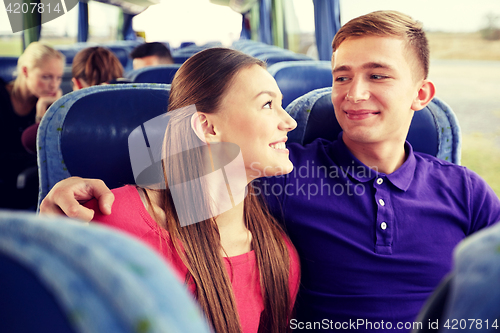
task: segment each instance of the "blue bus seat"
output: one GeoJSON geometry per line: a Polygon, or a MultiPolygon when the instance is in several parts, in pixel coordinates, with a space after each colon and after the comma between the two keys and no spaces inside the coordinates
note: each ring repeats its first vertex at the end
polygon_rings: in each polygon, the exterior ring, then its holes
{"type": "Polygon", "coordinates": [[[196,45],[191,45],[181,48],[174,50],[172,53],[175,63],[179,63],[174,59],[177,57],[187,56],[188,57],[206,49],[216,47],[221,47],[222,44],[219,42],[209,42],[205,44],[200,46],[196,45]]]}
{"type": "Polygon", "coordinates": [[[111,188],[135,183],[129,156],[128,137],[132,130],[149,120],[167,111],[170,85],[158,84],[131,84],[103,85],[82,89],[63,96],[50,107],[40,123],[37,136],[37,154],[39,170],[39,204],[49,191],[58,181],[73,176],[102,179],[111,188]]]}
{"type": "Polygon", "coordinates": [[[262,46],[269,47],[270,45],[260,42],[252,40],[246,39],[239,39],[241,40],[237,40],[232,43],[232,48],[233,48],[242,52],[246,52],[248,50],[257,46],[262,46]]]}
{"type": "Polygon", "coordinates": [[[133,69],[132,60],[129,54],[130,54],[132,48],[128,46],[107,45],[103,45],[103,47],[105,47],[111,50],[119,60],[123,67],[125,72],[131,71],[133,69]]]}
{"type": "Polygon", "coordinates": [[[8,56],[3,56],[1,57],[0,58],[0,78],[7,83],[15,79],[16,75],[15,74],[17,67],[17,63],[18,57],[8,56]]]}
{"type": "Polygon", "coordinates": [[[310,61],[314,60],[314,59],[305,55],[291,52],[284,52],[282,53],[268,53],[260,54],[257,58],[264,61],[267,65],[268,67],[273,65],[279,62],[288,61],[310,61]]]}
{"type": "Polygon", "coordinates": [[[205,47],[203,48],[221,47],[223,47],[223,44],[219,41],[209,41],[211,42],[207,42],[201,46],[205,47]]]}
{"type": "Polygon", "coordinates": [[[259,57],[265,55],[273,55],[277,54],[288,55],[293,55],[298,54],[291,51],[282,49],[253,49],[248,52],[248,54],[254,57],[259,57]]]}
{"type": "Polygon", "coordinates": [[[175,50],[174,53],[178,55],[192,55],[203,50],[207,49],[209,47],[199,46],[194,45],[192,46],[188,46],[184,48],[175,50]]]}
{"type": "Polygon", "coordinates": [[[479,332],[497,332],[500,325],[500,289],[498,288],[500,279],[500,222],[481,230],[468,237],[456,246],[454,253],[454,266],[450,289],[450,294],[445,305],[443,313],[443,321],[450,320],[450,326],[454,325],[453,318],[458,322],[458,327],[463,327],[462,322],[466,321],[469,329],[471,323],[470,319],[483,319],[482,327],[478,328],[479,321],[475,321],[473,328],[479,332]],[[485,323],[488,318],[488,324],[485,323]]]}
{"type": "Polygon", "coordinates": [[[72,76],[72,67],[67,65],[64,68],[60,89],[62,90],[63,95],[73,91],[72,76]]]}
{"type": "MultiPolygon", "coordinates": [[[[439,332],[462,330],[481,332],[497,332],[500,325],[500,290],[498,286],[500,279],[500,222],[487,228],[483,229],[464,239],[454,250],[454,267],[449,276],[445,278],[427,301],[421,311],[417,320],[428,323],[428,317],[433,323],[439,318],[439,327],[433,326],[439,328],[439,332]],[[447,292],[443,296],[442,289],[446,285],[447,292]],[[445,324],[450,325],[445,328],[445,324]]],[[[420,333],[432,331],[423,325],[423,329],[413,331],[420,333]]],[[[438,331],[434,328],[433,332],[438,331]]]]}
{"type": "Polygon", "coordinates": [[[279,62],[268,67],[268,71],[275,79],[283,95],[282,107],[285,108],[295,99],[313,90],[332,86],[332,78],[331,63],[328,61],[287,61],[283,62],[279,62]]]}
{"type": "Polygon", "coordinates": [[[428,333],[437,332],[437,324],[441,329],[444,323],[442,320],[444,313],[444,308],[451,291],[452,278],[454,278],[452,273],[446,275],[441,282],[428,299],[420,311],[415,323],[422,323],[421,327],[416,327],[411,331],[414,333],[428,333]]]}
{"type": "Polygon", "coordinates": [[[209,332],[207,325],[193,299],[165,260],[141,242],[122,232],[97,224],[88,225],[65,217],[42,217],[33,213],[6,211],[0,211],[0,319],[2,332],[30,333],[35,332],[68,333],[91,332],[95,333],[176,332],[209,332]]]}
{"type": "Polygon", "coordinates": [[[59,51],[65,56],[66,60],[66,65],[70,67],[70,69],[72,64],[74,56],[84,47],[78,46],[72,46],[61,45],[57,46],[54,46],[55,49],[59,51]]]}
{"type": "Polygon", "coordinates": [[[265,45],[257,45],[250,48],[250,47],[246,49],[245,53],[252,56],[257,57],[260,55],[268,53],[269,54],[277,53],[292,54],[297,54],[292,51],[275,46],[265,45]]]}
{"type": "Polygon", "coordinates": [[[178,54],[174,52],[172,54],[172,58],[174,59],[174,63],[177,64],[182,64],[192,55],[190,54],[178,54]]]}
{"type": "Polygon", "coordinates": [[[95,44],[80,43],[76,43],[72,45],[58,45],[54,46],[55,49],[62,53],[65,57],[66,62],[60,87],[63,93],[66,94],[72,91],[72,65],[73,59],[79,51],[85,48],[85,47],[96,46],[95,44]]]}
{"type": "Polygon", "coordinates": [[[179,47],[180,49],[185,48],[189,46],[196,46],[196,43],[195,42],[187,41],[185,42],[181,42],[180,46],[179,47]]]}
{"type": "Polygon", "coordinates": [[[120,47],[124,47],[128,52],[129,53],[137,46],[144,43],[142,40],[117,40],[119,41],[106,42],[101,44],[102,46],[107,47],[113,46],[120,47]]]}
{"type": "MultiPolygon", "coordinates": [[[[434,98],[425,108],[415,113],[410,128],[407,138],[415,151],[426,153],[449,162],[460,164],[461,152],[461,134],[457,118],[451,108],[438,98],[434,98]]],[[[297,128],[288,134],[289,142],[297,142],[304,145],[313,141],[317,138],[323,138],[329,140],[336,140],[341,129],[336,119],[331,99],[332,87],[312,91],[298,98],[288,105],[286,110],[297,122],[297,128]]]]}
{"type": "Polygon", "coordinates": [[[159,83],[170,84],[174,77],[181,64],[171,64],[167,65],[149,66],[137,69],[130,72],[125,76],[135,83],[159,83]]]}

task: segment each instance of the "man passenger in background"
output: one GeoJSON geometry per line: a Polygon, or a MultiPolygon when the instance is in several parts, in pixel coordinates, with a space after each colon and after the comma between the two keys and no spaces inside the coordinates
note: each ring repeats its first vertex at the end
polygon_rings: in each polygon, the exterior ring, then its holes
{"type": "Polygon", "coordinates": [[[130,55],[133,60],[133,69],[136,69],[148,66],[155,66],[160,65],[173,64],[174,61],[169,50],[165,44],[158,42],[151,42],[142,44],[133,49],[130,55]]]}
{"type": "MultiPolygon", "coordinates": [[[[284,176],[264,179],[259,186],[267,197],[274,215],[281,220],[301,258],[302,278],[296,318],[290,322],[291,329],[324,332],[339,329],[360,332],[405,332],[417,327],[416,318],[424,303],[444,276],[451,270],[453,248],[459,241],[476,231],[500,220],[500,201],[489,186],[477,174],[463,167],[446,162],[426,154],[414,152],[410,144],[405,141],[414,112],[423,109],[435,96],[435,86],[428,80],[429,48],[421,24],[401,13],[390,11],[378,11],[352,20],[343,26],[334,38],[332,63],[333,79],[332,99],[337,119],[343,130],[336,141],[330,142],[319,139],[304,147],[296,144],[289,144],[290,158],[297,170],[302,166],[325,166],[327,173],[315,173],[315,177],[302,177],[296,171],[284,176]],[[307,192],[313,185],[322,190],[343,188],[342,194],[326,193],[314,195],[307,192]]],[[[113,197],[100,181],[72,178],[56,185],[42,205],[42,212],[63,212],[89,220],[93,214],[78,206],[77,200],[99,197],[101,210],[109,212],[113,197]]]]}

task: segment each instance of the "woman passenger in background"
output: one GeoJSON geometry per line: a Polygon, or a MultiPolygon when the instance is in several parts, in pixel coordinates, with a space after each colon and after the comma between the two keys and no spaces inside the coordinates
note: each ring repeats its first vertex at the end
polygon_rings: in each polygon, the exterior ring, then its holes
{"type": "MultiPolygon", "coordinates": [[[[72,77],[73,91],[96,85],[112,83],[123,76],[124,69],[117,57],[108,49],[101,47],[89,47],[78,52],[73,59],[72,68],[72,77]]],[[[41,118],[37,118],[37,122],[25,130],[22,135],[22,142],[26,150],[32,154],[36,154],[36,137],[39,124],[41,118]]]]}
{"type": "Polygon", "coordinates": [[[101,47],[89,47],[78,52],[74,58],[72,66],[72,75],[73,91],[87,87],[107,83],[112,83],[116,80],[123,77],[124,70],[118,58],[108,49],[101,47]]]}
{"type": "Polygon", "coordinates": [[[38,42],[32,42],[18,59],[17,76],[13,82],[5,83],[0,78],[0,208],[25,209],[33,208],[36,203],[37,190],[28,192],[17,188],[18,175],[28,168],[36,168],[36,157],[26,152],[21,142],[21,135],[25,129],[41,119],[50,105],[62,95],[60,87],[66,58],[59,52],[50,47],[38,42]]]}

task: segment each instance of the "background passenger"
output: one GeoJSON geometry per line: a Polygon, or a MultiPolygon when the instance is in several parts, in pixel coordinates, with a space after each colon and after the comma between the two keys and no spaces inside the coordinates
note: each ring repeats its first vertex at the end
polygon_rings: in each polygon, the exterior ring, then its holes
{"type": "MultiPolygon", "coordinates": [[[[124,70],[118,58],[108,49],[101,47],[92,47],[81,50],[77,53],[73,60],[72,69],[72,82],[74,91],[91,86],[107,83],[112,83],[123,76],[124,70]]],[[[25,129],[22,135],[22,143],[25,149],[32,154],[36,154],[36,136],[40,120],[37,120],[36,123],[25,129]]]]}
{"type": "Polygon", "coordinates": [[[130,55],[133,59],[133,69],[137,69],[148,66],[165,65],[174,63],[174,61],[169,50],[163,43],[157,42],[151,42],[142,44],[133,49],[130,55]]]}
{"type": "MultiPolygon", "coordinates": [[[[126,186],[114,190],[115,201],[112,215],[95,214],[94,221],[127,231],[151,245],[173,265],[199,302],[215,332],[224,333],[286,332],[299,284],[299,268],[298,257],[290,241],[262,203],[261,199],[248,184],[265,169],[270,175],[290,172],[293,168],[284,145],[288,131],[296,127],[296,123],[281,106],[281,93],[274,79],[267,71],[262,61],[234,50],[219,48],[213,48],[194,55],[181,66],[172,83],[169,101],[169,120],[163,145],[166,158],[163,167],[167,176],[162,191],[136,186],[126,186]],[[214,214],[198,223],[182,225],[183,212],[204,211],[202,207],[218,208],[223,204],[214,193],[228,192],[226,182],[212,179],[200,185],[196,192],[201,194],[194,203],[191,196],[183,191],[181,205],[187,207],[185,211],[174,200],[174,191],[179,194],[179,185],[200,177],[207,169],[214,175],[210,162],[203,168],[204,162],[212,160],[217,166],[216,148],[228,142],[238,145],[242,153],[241,173],[230,174],[231,167],[225,168],[234,202],[229,210],[214,214]],[[187,153],[181,158],[174,158],[172,151],[187,153]],[[195,105],[196,109],[192,112],[187,107],[195,105]],[[246,188],[249,194],[244,198],[246,188]]],[[[97,200],[92,200],[86,206],[97,211],[97,200]]]]}
{"type": "Polygon", "coordinates": [[[112,83],[113,81],[123,77],[124,70],[118,58],[109,49],[102,47],[91,47],[79,51],[74,58],[72,66],[72,75],[73,91],[87,87],[105,83],[112,83]]]}
{"type": "Polygon", "coordinates": [[[18,175],[27,168],[36,166],[36,157],[26,152],[21,142],[21,135],[25,129],[41,119],[50,105],[63,94],[60,88],[65,62],[65,58],[59,51],[38,42],[32,42],[18,59],[16,79],[8,84],[0,80],[0,208],[6,208],[25,209],[36,205],[36,192],[33,194],[18,190],[16,184],[18,175]]]}

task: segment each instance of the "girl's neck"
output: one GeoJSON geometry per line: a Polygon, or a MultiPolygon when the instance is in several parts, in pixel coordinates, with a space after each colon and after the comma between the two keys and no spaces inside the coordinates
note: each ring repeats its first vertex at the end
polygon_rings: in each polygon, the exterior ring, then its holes
{"type": "MultiPolygon", "coordinates": [[[[215,219],[219,232],[221,244],[221,253],[223,257],[230,257],[240,255],[251,251],[252,234],[248,229],[246,225],[244,213],[244,200],[231,209],[224,212],[215,217],[215,219]]],[[[151,216],[155,218],[156,221],[161,227],[166,228],[166,216],[162,201],[161,191],[138,188],[138,190],[144,205],[151,216]],[[149,197],[151,205],[149,205],[145,195],[149,197]]]]}
{"type": "Polygon", "coordinates": [[[233,208],[223,213],[216,217],[216,221],[219,231],[221,241],[221,245],[223,249],[223,256],[231,257],[251,251],[252,234],[247,227],[244,214],[244,201],[242,201],[233,208]]]}

